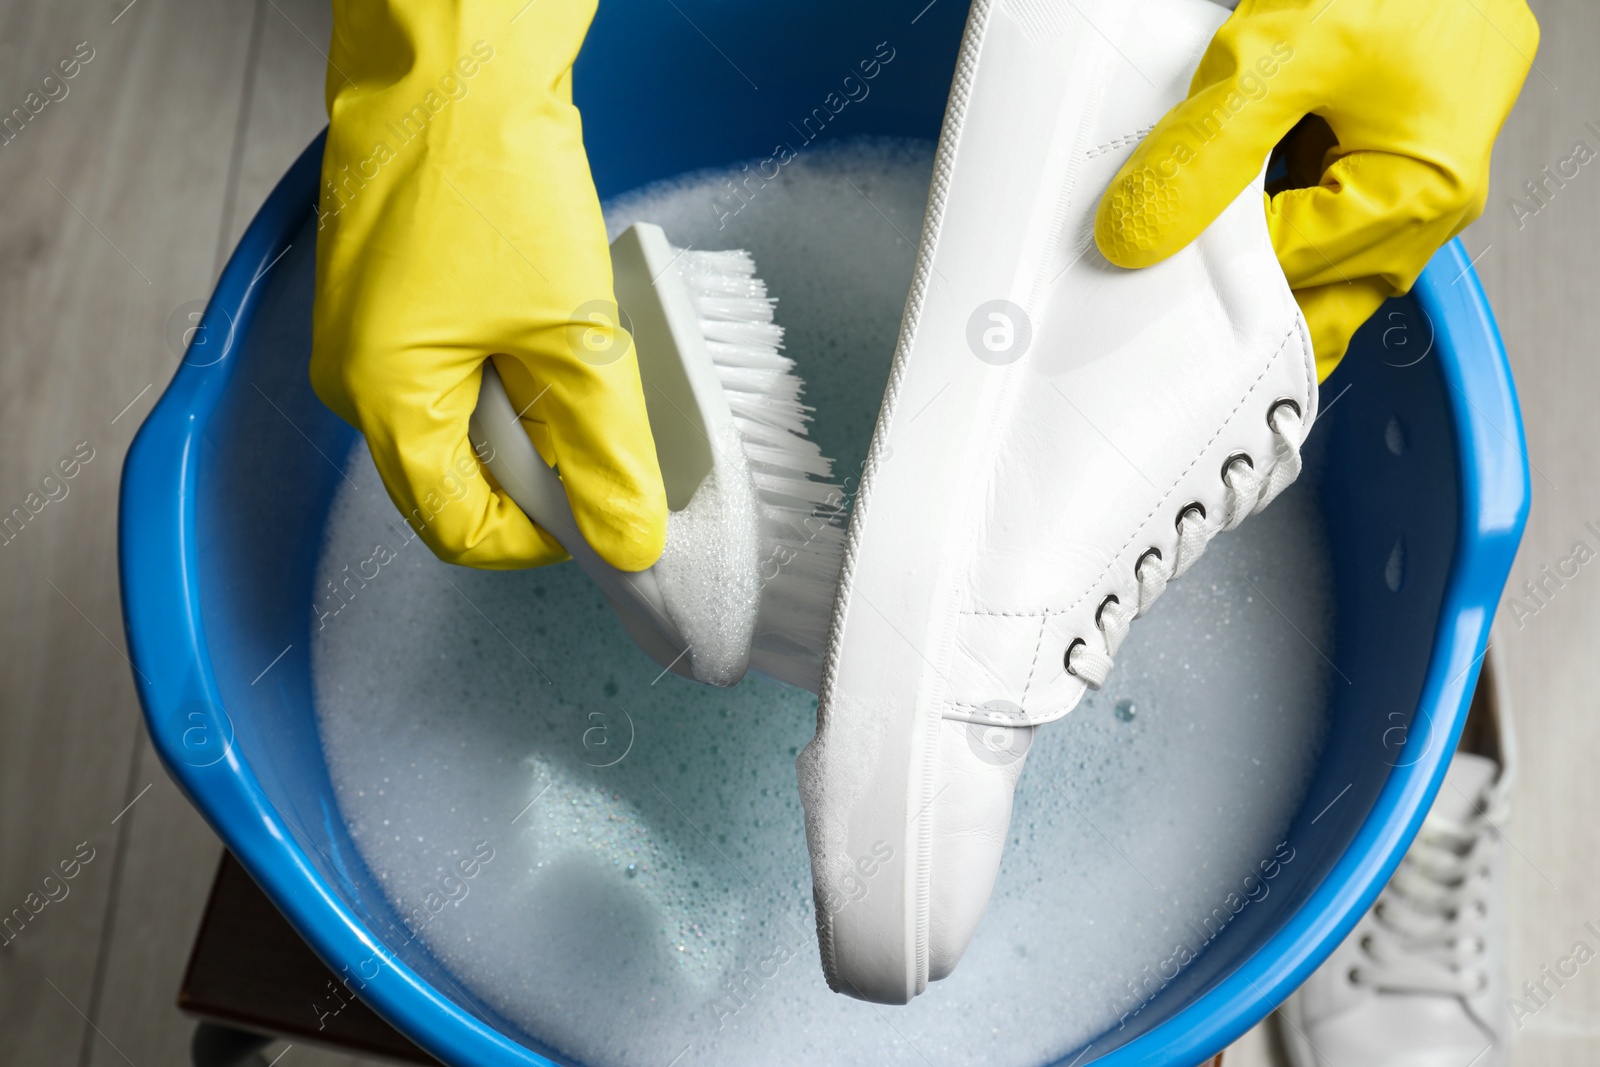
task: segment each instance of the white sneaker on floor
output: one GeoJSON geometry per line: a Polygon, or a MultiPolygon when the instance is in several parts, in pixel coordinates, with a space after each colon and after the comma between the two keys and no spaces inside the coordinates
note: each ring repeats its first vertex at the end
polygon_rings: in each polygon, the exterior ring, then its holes
{"type": "Polygon", "coordinates": [[[1317,393],[1311,342],[1268,239],[1259,179],[1194,244],[1160,265],[1135,272],[1111,267],[1093,246],[1093,220],[1100,195],[1147,129],[1183,97],[1202,52],[1228,12],[1206,0],[978,0],[972,6],[938,150],[919,258],[891,376],[853,514],[820,699],[818,733],[799,760],[824,971],[832,989],[875,1002],[905,1003],[956,967],[989,900],[1009,824],[1013,791],[1035,728],[1069,713],[1089,685],[1101,685],[1131,621],[1198,557],[1211,537],[1263,507],[1299,473],[1299,447],[1315,413],[1317,393]]]}
{"type": "Polygon", "coordinates": [[[1496,653],[1491,650],[1484,662],[1466,733],[1420,833],[1374,906],[1321,968],[1283,1005],[1281,1032],[1293,1067],[1502,1067],[1509,1063],[1510,1020],[1505,965],[1506,848],[1500,831],[1508,815],[1514,768],[1514,738],[1496,653]]]}

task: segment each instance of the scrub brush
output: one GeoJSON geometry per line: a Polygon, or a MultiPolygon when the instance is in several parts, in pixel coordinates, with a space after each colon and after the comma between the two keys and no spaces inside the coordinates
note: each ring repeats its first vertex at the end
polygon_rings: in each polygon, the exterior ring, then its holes
{"type": "Polygon", "coordinates": [[[558,473],[544,463],[522,428],[493,366],[487,362],[470,436],[492,473],[522,510],[563,546],[603,593],[631,638],[662,667],[711,685],[732,686],[750,669],[815,692],[818,687],[843,548],[843,493],[830,479],[832,463],[806,435],[810,416],[792,360],[780,354],[783,331],[774,321],[774,304],[747,251],[686,251],[672,246],[659,226],[640,222],[618,236],[611,249],[616,297],[632,333],[669,509],[666,547],[658,563],[641,573],[618,571],[599,557],[579,533],[558,473]]]}

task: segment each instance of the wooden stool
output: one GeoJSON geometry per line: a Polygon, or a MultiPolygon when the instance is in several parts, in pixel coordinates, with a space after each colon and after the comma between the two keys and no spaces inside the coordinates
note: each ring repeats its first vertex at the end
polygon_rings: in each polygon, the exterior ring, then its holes
{"type": "Polygon", "coordinates": [[[407,1063],[434,1065],[438,1063],[357,999],[337,999],[332,990],[341,989],[332,973],[314,954],[233,856],[225,851],[196,939],[178,997],[179,1010],[199,1020],[192,1047],[194,1067],[255,1067],[266,1064],[258,1051],[277,1038],[317,1044],[347,1052],[407,1063]]]}

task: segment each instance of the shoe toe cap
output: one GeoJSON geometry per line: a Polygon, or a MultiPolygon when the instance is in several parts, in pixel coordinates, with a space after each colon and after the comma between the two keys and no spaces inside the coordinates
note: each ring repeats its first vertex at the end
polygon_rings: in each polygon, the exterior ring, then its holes
{"type": "Polygon", "coordinates": [[[1034,727],[997,727],[946,719],[942,726],[939,778],[928,816],[933,819],[928,932],[929,981],[945,978],[953,971],[971,941],[992,893],[1009,828],[1014,790],[1031,744],[1034,727]]]}

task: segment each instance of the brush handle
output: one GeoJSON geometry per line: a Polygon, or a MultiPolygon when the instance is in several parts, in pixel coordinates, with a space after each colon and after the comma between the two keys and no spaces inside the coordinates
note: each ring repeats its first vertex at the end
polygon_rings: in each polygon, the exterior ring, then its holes
{"type": "Polygon", "coordinates": [[[560,543],[610,601],[635,640],[664,668],[682,661],[686,643],[668,613],[652,568],[639,572],[623,572],[603,560],[580,533],[565,488],[556,471],[546,464],[528,437],[492,363],[485,360],[478,402],[469,425],[469,437],[477,452],[504,489],[529,518],[560,543]],[[653,634],[641,633],[637,624],[643,622],[653,634]]]}
{"type": "MultiPolygon", "coordinates": [[[[478,403],[469,426],[469,435],[474,447],[501,485],[528,517],[553,537],[576,559],[585,548],[588,555],[594,555],[578,528],[564,486],[555,470],[547,466],[523,430],[501,379],[492,363],[483,363],[483,374],[478,403]]],[[[580,563],[587,572],[590,566],[580,563]]]]}

